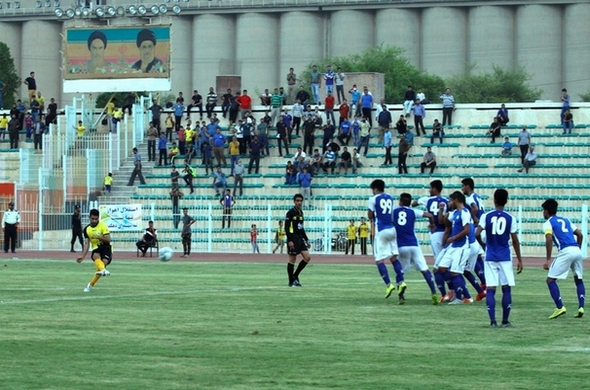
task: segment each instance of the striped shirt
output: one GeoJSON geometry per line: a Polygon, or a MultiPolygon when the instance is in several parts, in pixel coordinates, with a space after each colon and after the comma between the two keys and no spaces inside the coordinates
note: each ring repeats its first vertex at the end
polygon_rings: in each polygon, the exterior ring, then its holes
{"type": "Polygon", "coordinates": [[[278,94],[273,94],[271,97],[271,104],[273,108],[280,108],[282,104],[283,99],[282,95],[278,94]]]}
{"type": "Polygon", "coordinates": [[[441,99],[443,108],[452,108],[454,105],[455,101],[453,95],[449,94],[444,94],[440,96],[440,101],[441,99]]]}

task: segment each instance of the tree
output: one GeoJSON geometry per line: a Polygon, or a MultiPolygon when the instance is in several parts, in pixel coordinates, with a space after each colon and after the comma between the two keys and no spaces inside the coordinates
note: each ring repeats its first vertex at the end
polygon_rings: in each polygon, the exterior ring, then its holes
{"type": "Polygon", "coordinates": [[[3,104],[4,108],[10,108],[17,99],[16,94],[19,89],[21,81],[17,74],[12,56],[11,56],[9,47],[4,43],[0,41],[0,81],[6,84],[6,86],[2,93],[3,93],[3,104]]]}
{"type": "Polygon", "coordinates": [[[538,99],[543,91],[528,85],[527,81],[531,79],[531,75],[522,67],[518,67],[513,70],[507,70],[494,64],[492,73],[487,72],[475,74],[476,64],[471,64],[466,67],[463,73],[459,74],[447,79],[447,84],[452,90],[453,94],[459,103],[493,103],[524,102],[532,102],[538,99]]]}
{"type": "Polygon", "coordinates": [[[590,91],[587,92],[579,95],[581,98],[583,103],[584,102],[590,102],[590,91]]]}
{"type": "MultiPolygon", "coordinates": [[[[396,47],[386,47],[382,46],[372,47],[360,54],[356,54],[345,57],[327,57],[315,64],[309,64],[307,69],[302,74],[303,85],[309,90],[310,73],[312,65],[317,65],[320,71],[325,70],[327,65],[332,65],[333,70],[340,66],[345,73],[350,72],[372,72],[385,73],[385,99],[387,103],[403,103],[404,95],[408,85],[412,85],[416,89],[421,88],[427,96],[437,96],[445,90],[445,82],[441,77],[424,72],[413,65],[403,56],[404,50],[396,47]]],[[[383,98],[375,96],[377,101],[383,98]]]]}

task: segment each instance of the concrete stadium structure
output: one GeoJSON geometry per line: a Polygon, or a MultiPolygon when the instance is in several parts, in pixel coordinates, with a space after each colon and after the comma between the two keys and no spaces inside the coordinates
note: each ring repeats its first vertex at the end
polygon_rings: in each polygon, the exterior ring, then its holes
{"type": "MultiPolygon", "coordinates": [[[[40,90],[47,96],[53,96],[62,105],[71,100],[71,95],[63,93],[61,85],[62,39],[60,34],[65,26],[172,24],[172,90],[188,93],[194,88],[204,91],[214,85],[216,75],[242,75],[242,87],[252,91],[286,84],[285,77],[289,67],[294,67],[298,74],[309,63],[326,56],[341,56],[357,53],[368,47],[382,44],[403,47],[411,63],[425,70],[446,77],[461,71],[466,64],[476,62],[480,70],[487,71],[495,64],[508,68],[521,64],[533,75],[531,85],[544,90],[543,98],[555,101],[559,99],[561,88],[567,87],[574,101],[590,89],[590,76],[587,65],[590,61],[590,33],[587,22],[590,18],[590,3],[582,0],[492,1],[395,1],[285,0],[281,1],[253,0],[180,1],[182,10],[179,16],[166,15],[137,17],[89,18],[58,19],[54,14],[55,0],[37,0],[3,1],[0,11],[0,41],[6,42],[15,58],[17,70],[23,79],[31,70],[36,72],[40,90]]],[[[114,0],[107,5],[129,7],[129,2],[114,0]]],[[[76,4],[62,1],[61,9],[76,8],[76,4]]],[[[428,91],[432,97],[440,91],[428,91]]],[[[143,2],[149,9],[154,3],[143,2]]],[[[27,95],[23,85],[21,96],[27,95]]]]}

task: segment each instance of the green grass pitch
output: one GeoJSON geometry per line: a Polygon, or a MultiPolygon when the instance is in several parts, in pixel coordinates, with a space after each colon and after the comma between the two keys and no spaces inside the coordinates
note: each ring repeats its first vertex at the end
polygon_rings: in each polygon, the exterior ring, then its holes
{"type": "MultiPolygon", "coordinates": [[[[570,389],[587,387],[590,350],[589,318],[573,319],[577,306],[573,281],[559,282],[568,314],[555,320],[547,320],[554,309],[545,284],[545,271],[529,267],[519,276],[513,294],[512,329],[490,329],[484,301],[465,306],[431,305],[429,290],[418,272],[408,274],[407,305],[398,306],[395,298],[383,299],[384,286],[374,265],[331,265],[311,264],[300,277],[304,288],[286,288],[286,264],[154,262],[115,261],[109,268],[113,275],[100,281],[91,293],[82,293],[94,269],[90,262],[7,260],[0,262],[0,386],[2,390],[83,389],[255,389],[570,389]]],[[[500,303],[496,315],[501,316],[500,303]]]]}

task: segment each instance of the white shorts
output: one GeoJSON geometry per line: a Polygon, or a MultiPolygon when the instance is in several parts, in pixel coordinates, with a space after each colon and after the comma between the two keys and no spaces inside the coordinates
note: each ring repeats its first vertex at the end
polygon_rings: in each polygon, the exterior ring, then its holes
{"type": "Polygon", "coordinates": [[[515,284],[514,272],[513,268],[512,261],[485,261],[484,267],[486,282],[487,286],[514,286],[515,284]]]}
{"type": "Polygon", "coordinates": [[[398,259],[402,266],[404,273],[409,272],[412,266],[417,270],[423,272],[429,270],[425,259],[420,247],[409,246],[407,247],[400,247],[398,259]]]}
{"type": "Polygon", "coordinates": [[[378,261],[387,260],[399,254],[397,244],[397,237],[395,228],[391,228],[383,230],[377,232],[374,239],[375,241],[374,250],[375,260],[378,261]]]}
{"type": "Polygon", "coordinates": [[[440,268],[447,268],[454,273],[463,274],[468,258],[469,252],[469,248],[466,244],[462,247],[449,247],[440,262],[438,266],[440,268]]]}
{"type": "Polygon", "coordinates": [[[438,269],[440,263],[444,257],[449,247],[448,246],[443,248],[442,248],[438,255],[435,258],[435,262],[433,268],[434,269],[438,269]]]}
{"type": "Polygon", "coordinates": [[[467,262],[465,266],[465,271],[474,272],[476,263],[477,261],[477,257],[484,251],[479,243],[480,242],[475,241],[474,243],[470,243],[469,245],[469,249],[467,262]]]}
{"type": "Polygon", "coordinates": [[[556,279],[566,279],[571,269],[575,276],[582,280],[583,276],[583,256],[579,247],[567,247],[560,251],[559,252],[549,268],[548,277],[556,279]]]}
{"type": "Polygon", "coordinates": [[[442,241],[444,233],[445,232],[435,232],[430,234],[431,247],[434,259],[435,258],[436,259],[441,251],[443,250],[442,241]]]}

